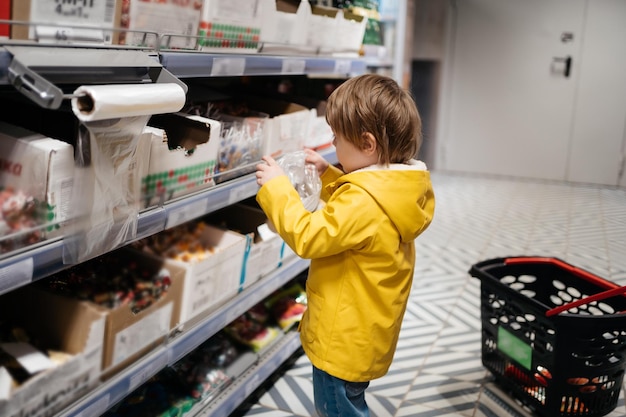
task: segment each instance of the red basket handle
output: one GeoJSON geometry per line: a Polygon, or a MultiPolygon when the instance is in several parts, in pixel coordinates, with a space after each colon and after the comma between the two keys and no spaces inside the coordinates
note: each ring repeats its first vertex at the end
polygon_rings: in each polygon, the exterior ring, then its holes
{"type": "Polygon", "coordinates": [[[575,307],[615,296],[622,294],[626,292],[626,286],[625,286],[612,289],[590,296],[559,306],[546,311],[546,317],[550,317],[557,314],[575,307]]]}
{"type": "Polygon", "coordinates": [[[546,257],[532,257],[522,257],[506,258],[503,262],[507,265],[513,264],[536,263],[547,263],[552,264],[570,272],[586,280],[602,287],[607,288],[607,290],[594,295],[583,298],[551,309],[546,312],[546,317],[550,317],[575,307],[619,295],[626,292],[626,286],[621,287],[616,284],[606,280],[585,270],[578,268],[556,258],[546,257]]]}
{"type": "Polygon", "coordinates": [[[619,288],[618,285],[582,269],[573,266],[559,259],[547,257],[517,257],[515,258],[506,258],[504,261],[505,265],[513,264],[536,263],[546,263],[555,265],[588,281],[605,288],[610,289],[619,288]]]}

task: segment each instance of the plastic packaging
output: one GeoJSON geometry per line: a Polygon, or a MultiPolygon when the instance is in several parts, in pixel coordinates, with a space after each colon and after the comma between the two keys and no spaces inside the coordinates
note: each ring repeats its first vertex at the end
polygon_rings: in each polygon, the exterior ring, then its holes
{"type": "Polygon", "coordinates": [[[317,208],[319,203],[322,184],[316,169],[313,164],[306,163],[306,155],[304,151],[296,151],[285,154],[276,161],[288,176],[298,193],[306,209],[312,212],[317,208]]]}

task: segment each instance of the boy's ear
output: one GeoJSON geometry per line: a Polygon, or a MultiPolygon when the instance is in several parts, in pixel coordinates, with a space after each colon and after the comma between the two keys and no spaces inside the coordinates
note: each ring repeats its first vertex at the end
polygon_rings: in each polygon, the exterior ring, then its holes
{"type": "Polygon", "coordinates": [[[377,143],[375,138],[372,134],[368,132],[364,132],[363,134],[363,138],[362,147],[363,151],[367,152],[371,154],[375,153],[377,150],[377,143]]]}

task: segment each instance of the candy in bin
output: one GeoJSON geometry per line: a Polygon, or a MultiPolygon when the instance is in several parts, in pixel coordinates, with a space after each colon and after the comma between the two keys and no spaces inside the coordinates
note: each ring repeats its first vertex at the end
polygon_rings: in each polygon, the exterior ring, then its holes
{"type": "Polygon", "coordinates": [[[262,119],[256,118],[244,118],[240,120],[223,121],[223,126],[218,155],[218,165],[217,169],[216,182],[221,182],[247,174],[254,171],[256,163],[261,159],[263,147],[263,123],[262,119]]]}

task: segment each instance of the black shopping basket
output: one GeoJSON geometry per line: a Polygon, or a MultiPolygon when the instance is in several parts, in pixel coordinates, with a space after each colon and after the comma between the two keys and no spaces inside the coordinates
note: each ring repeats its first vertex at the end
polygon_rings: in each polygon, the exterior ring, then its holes
{"type": "Polygon", "coordinates": [[[524,256],[486,260],[473,265],[469,272],[481,282],[482,364],[494,375],[496,383],[539,415],[547,417],[564,416],[603,416],[615,409],[622,386],[626,362],[626,289],[556,258],[524,256]]]}

